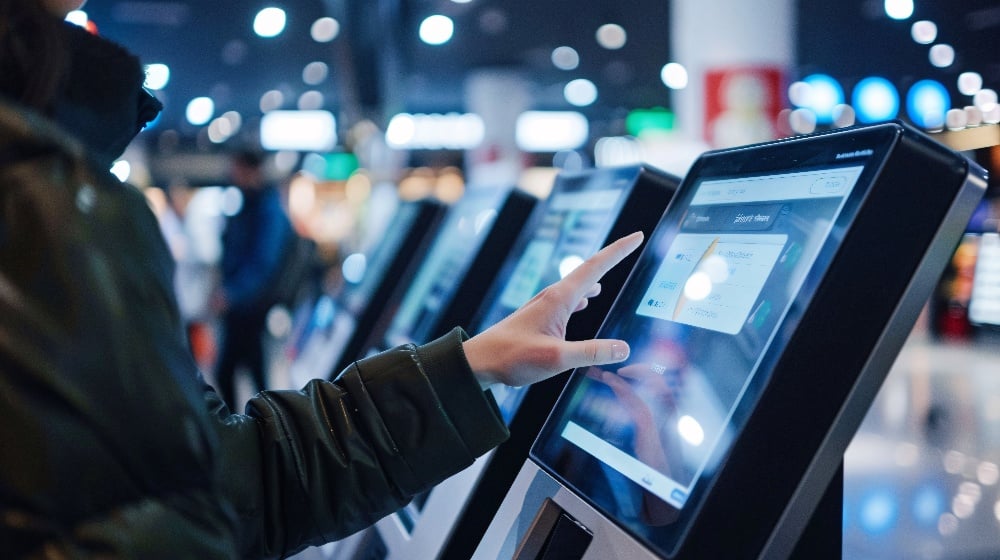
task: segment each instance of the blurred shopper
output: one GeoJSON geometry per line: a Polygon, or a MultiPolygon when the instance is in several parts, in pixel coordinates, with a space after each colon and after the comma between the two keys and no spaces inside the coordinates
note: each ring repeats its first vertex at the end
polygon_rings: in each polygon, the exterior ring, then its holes
{"type": "Polygon", "coordinates": [[[295,233],[281,203],[278,188],[265,177],[262,154],[251,151],[240,151],[231,156],[230,173],[233,183],[239,190],[242,201],[239,212],[228,218],[222,235],[221,288],[216,295],[214,304],[221,318],[221,347],[215,374],[217,386],[228,406],[235,407],[235,377],[241,367],[245,367],[256,392],[264,390],[267,385],[264,339],[267,314],[274,301],[272,295],[285,260],[285,254],[295,233]]]}
{"type": "MultiPolygon", "coordinates": [[[[174,279],[175,292],[182,321],[185,326],[192,352],[200,367],[211,369],[216,361],[216,346],[211,326],[215,319],[210,308],[210,300],[218,284],[217,264],[220,252],[216,229],[207,224],[205,216],[196,211],[194,200],[199,193],[198,189],[180,180],[174,180],[169,187],[161,204],[148,195],[157,189],[148,189],[146,193],[159,220],[165,239],[176,264],[174,279]]],[[[213,225],[218,220],[212,219],[213,225]]]]}
{"type": "Polygon", "coordinates": [[[494,382],[523,386],[569,368],[625,360],[629,346],[619,340],[564,341],[566,321],[595,292],[597,279],[639,245],[642,235],[632,235],[610,246],[493,327],[470,339],[459,328],[427,345],[405,345],[350,365],[335,382],[315,380],[299,391],[264,391],[248,402],[244,414],[233,414],[202,378],[186,346],[172,285],[173,260],[143,194],[106,172],[128,142],[156,113],[158,103],[142,89],[141,64],[123,49],[60,21],[80,0],[4,0],[0,2],[0,411],[0,548],[3,558],[196,558],[200,560],[285,557],[308,546],[345,537],[406,504],[412,497],[471,464],[473,460],[504,440],[508,432],[486,387],[494,382]]]}

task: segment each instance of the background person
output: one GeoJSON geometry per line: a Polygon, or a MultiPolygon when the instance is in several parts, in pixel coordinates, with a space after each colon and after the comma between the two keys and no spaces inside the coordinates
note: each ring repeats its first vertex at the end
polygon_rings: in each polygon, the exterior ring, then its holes
{"type": "Polygon", "coordinates": [[[264,340],[267,315],[272,303],[270,296],[284,261],[283,257],[295,232],[281,204],[278,188],[266,179],[261,154],[251,151],[239,151],[232,155],[230,162],[230,176],[242,199],[239,211],[227,219],[222,235],[221,286],[214,298],[214,307],[221,320],[221,345],[215,372],[215,381],[222,396],[230,407],[235,407],[235,378],[239,368],[245,368],[257,393],[267,387],[264,340]]]}

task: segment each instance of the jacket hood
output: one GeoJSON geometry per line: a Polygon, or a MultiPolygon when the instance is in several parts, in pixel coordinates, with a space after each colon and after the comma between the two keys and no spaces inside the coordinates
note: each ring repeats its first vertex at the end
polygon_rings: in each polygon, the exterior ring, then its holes
{"type": "Polygon", "coordinates": [[[67,23],[65,27],[67,46],[71,53],[63,90],[54,105],[53,118],[65,129],[86,145],[89,155],[106,170],[142,129],[160,113],[163,104],[143,88],[145,73],[138,59],[119,45],[67,23]]]}

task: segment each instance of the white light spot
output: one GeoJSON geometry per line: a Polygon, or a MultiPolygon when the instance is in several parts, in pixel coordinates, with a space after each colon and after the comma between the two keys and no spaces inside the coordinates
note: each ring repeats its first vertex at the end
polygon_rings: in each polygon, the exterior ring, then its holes
{"type": "Polygon", "coordinates": [[[705,299],[712,291],[712,282],[707,272],[699,271],[692,274],[685,283],[683,290],[684,296],[693,301],[699,301],[705,299]]]}
{"type": "Polygon", "coordinates": [[[314,41],[322,43],[330,42],[338,36],[340,31],[340,25],[339,21],[331,17],[323,17],[316,20],[311,26],[310,33],[314,41]]]}
{"type": "Polygon", "coordinates": [[[213,116],[215,110],[214,101],[208,97],[198,97],[191,100],[188,104],[186,110],[186,118],[192,124],[198,126],[203,125],[209,122],[213,116]]]}
{"type": "Polygon", "coordinates": [[[990,113],[997,108],[998,100],[996,91],[992,89],[982,89],[974,95],[973,100],[974,105],[980,109],[985,114],[990,113]]]}
{"type": "Polygon", "coordinates": [[[408,145],[415,137],[416,127],[415,121],[412,115],[403,113],[395,115],[390,121],[386,131],[386,141],[389,146],[399,147],[408,145]]]}
{"type": "Polygon", "coordinates": [[[688,415],[684,415],[678,420],[677,427],[678,432],[686,442],[693,446],[698,446],[703,443],[705,434],[703,428],[697,420],[688,415]]]}
{"type": "Polygon", "coordinates": [[[577,255],[569,255],[560,260],[559,269],[560,278],[564,278],[583,263],[584,259],[577,255]]]}
{"type": "Polygon", "coordinates": [[[276,7],[267,7],[258,12],[254,19],[253,26],[254,32],[258,35],[265,38],[278,36],[284,29],[286,24],[287,18],[285,11],[276,7]]]}
{"type": "Polygon", "coordinates": [[[144,86],[151,90],[161,90],[168,84],[170,77],[170,70],[167,65],[159,63],[146,65],[145,70],[146,76],[144,86]]]}
{"type": "Polygon", "coordinates": [[[570,46],[560,46],[553,50],[551,56],[551,60],[554,66],[562,70],[571,70],[576,69],[579,65],[580,60],[578,52],[570,46]]]}
{"type": "Polygon", "coordinates": [[[594,103],[598,97],[598,91],[596,85],[591,81],[583,78],[570,81],[564,88],[564,97],[570,104],[581,107],[588,106],[594,103]]]}
{"type": "Polygon", "coordinates": [[[884,7],[886,13],[890,18],[898,20],[905,20],[912,16],[914,9],[913,0],[885,0],[884,7]]]}
{"type": "Polygon", "coordinates": [[[932,65],[941,68],[948,67],[954,63],[955,55],[954,49],[950,45],[944,44],[936,44],[929,49],[929,59],[932,65]]]}
{"type": "Polygon", "coordinates": [[[932,21],[922,20],[914,23],[911,27],[911,36],[916,43],[921,44],[931,44],[937,39],[937,26],[932,21]]]}
{"type": "Polygon", "coordinates": [[[683,89],[688,85],[689,77],[687,70],[684,66],[678,63],[672,62],[663,66],[660,73],[661,80],[668,88],[678,90],[683,89]]]}
{"type": "Polygon", "coordinates": [[[974,95],[982,88],[983,84],[982,76],[976,72],[963,72],[958,76],[957,84],[959,91],[964,95],[974,95]]]}
{"type": "Polygon", "coordinates": [[[421,40],[430,45],[440,45],[446,43],[452,38],[454,31],[454,22],[449,18],[442,15],[432,15],[423,20],[419,27],[419,36],[421,40]]]}
{"type": "Polygon", "coordinates": [[[596,33],[596,39],[599,45],[606,49],[615,50],[622,48],[626,44],[627,38],[627,34],[624,28],[618,24],[608,23],[599,27],[596,33]]]}
{"type": "Polygon", "coordinates": [[[130,176],[131,170],[131,166],[129,162],[125,160],[119,160],[114,162],[110,170],[110,172],[118,178],[122,182],[126,182],[130,176]]]}
{"type": "Polygon", "coordinates": [[[85,11],[79,10],[74,10],[66,14],[65,21],[81,27],[86,27],[89,20],[89,16],[85,11]]]}

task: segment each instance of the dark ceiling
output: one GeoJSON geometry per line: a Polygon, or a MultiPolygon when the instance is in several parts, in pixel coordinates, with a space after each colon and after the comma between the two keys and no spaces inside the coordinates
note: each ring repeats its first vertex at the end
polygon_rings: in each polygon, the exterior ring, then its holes
{"type": "Polygon", "coordinates": [[[463,80],[469,72],[479,68],[514,70],[531,76],[532,97],[539,109],[572,108],[562,97],[562,86],[570,79],[585,77],[599,84],[601,96],[594,105],[585,109],[593,119],[615,113],[618,108],[668,106],[670,94],[660,81],[659,70],[668,60],[668,5],[660,0],[637,0],[612,6],[596,2],[509,0],[478,0],[464,5],[447,0],[374,0],[366,3],[339,0],[280,0],[266,3],[235,0],[90,0],[84,8],[104,36],[122,43],[148,63],[166,63],[171,67],[171,83],[159,94],[168,108],[157,128],[176,127],[191,133],[194,129],[183,124],[183,110],[190,98],[207,95],[216,99],[217,111],[236,110],[247,115],[259,114],[260,95],[274,88],[283,91],[289,109],[296,98],[310,88],[324,94],[325,105],[349,121],[365,116],[381,124],[395,112],[443,112],[463,110],[463,80]],[[436,12],[453,17],[456,29],[452,42],[438,46],[425,45],[416,35],[420,20],[436,12]],[[257,11],[269,5],[284,8],[289,16],[286,31],[270,40],[254,36],[250,26],[257,11]],[[601,48],[595,40],[596,28],[609,21],[623,26],[629,33],[625,47],[614,51],[601,48]],[[309,28],[317,18],[332,14],[341,24],[341,34],[331,43],[318,43],[309,37],[309,28]],[[549,59],[553,49],[566,44],[578,50],[581,65],[574,71],[557,70],[549,59]],[[316,87],[303,84],[302,69],[313,60],[330,64],[330,76],[316,87]]]}
{"type": "MultiPolygon", "coordinates": [[[[629,2],[582,2],[575,0],[474,0],[465,4],[446,0],[273,0],[91,0],[84,7],[103,35],[122,43],[148,63],[163,62],[172,68],[171,83],[160,94],[168,108],[151,135],[171,127],[192,135],[198,129],[183,123],[183,110],[190,98],[207,95],[216,99],[217,113],[237,109],[250,123],[260,113],[259,100],[264,92],[276,88],[284,93],[288,109],[305,90],[316,89],[323,94],[326,108],[336,111],[343,125],[367,117],[381,125],[395,112],[442,112],[463,110],[463,80],[468,73],[480,68],[511,69],[530,77],[533,101],[542,109],[572,109],[562,98],[562,87],[569,79],[587,77],[599,85],[599,101],[583,110],[593,121],[620,119],[625,109],[670,105],[669,92],[659,80],[660,67],[670,61],[668,0],[633,0],[629,2]],[[443,46],[428,46],[417,39],[417,22],[434,12],[451,16],[457,24],[454,39],[443,46]],[[255,13],[268,5],[286,9],[288,26],[282,35],[267,40],[254,35],[250,27],[255,13]],[[595,42],[596,27],[609,22],[621,24],[628,32],[628,43],[620,50],[605,50],[595,42]],[[341,34],[331,43],[318,43],[309,37],[310,24],[321,16],[334,16],[341,24],[341,34]],[[580,67],[571,71],[556,70],[549,58],[553,48],[568,44],[580,53],[580,67]],[[330,64],[330,76],[314,87],[303,84],[302,69],[313,60],[330,64]]],[[[995,0],[917,0],[913,18],[902,23],[886,18],[880,0],[797,0],[796,66],[791,79],[816,71],[831,74],[848,86],[872,72],[889,78],[902,87],[916,79],[935,78],[952,86],[959,71],[973,69],[983,74],[985,87],[1000,89],[1000,7],[995,0]],[[918,18],[937,21],[941,40],[955,45],[958,59],[951,69],[937,69],[928,64],[925,47],[909,39],[909,24],[918,18]]]]}

